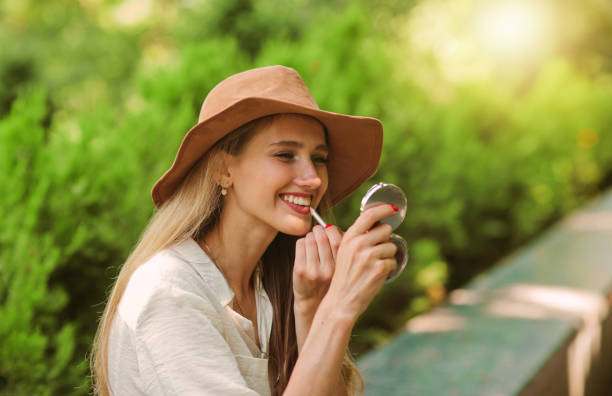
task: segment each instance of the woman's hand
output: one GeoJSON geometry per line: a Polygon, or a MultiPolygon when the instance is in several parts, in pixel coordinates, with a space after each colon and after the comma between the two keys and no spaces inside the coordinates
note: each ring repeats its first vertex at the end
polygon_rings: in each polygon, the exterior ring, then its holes
{"type": "Polygon", "coordinates": [[[333,306],[337,313],[354,323],[365,310],[386,279],[389,272],[396,268],[397,263],[394,257],[397,249],[396,245],[388,241],[393,227],[383,222],[375,226],[381,219],[395,214],[396,209],[390,205],[385,205],[376,206],[365,210],[343,236],[341,243],[337,251],[334,274],[328,291],[325,297],[326,304],[333,306]]]}
{"type": "Polygon", "coordinates": [[[294,307],[297,315],[313,316],[327,291],[334,272],[337,252],[342,239],[342,234],[336,226],[332,226],[325,229],[318,224],[305,237],[298,240],[296,244],[296,252],[293,273],[294,307]]]}
{"type": "MultiPolygon", "coordinates": [[[[397,248],[389,239],[392,229],[388,224],[376,224],[382,219],[396,213],[391,205],[380,205],[365,210],[343,236],[336,254],[333,275],[326,294],[318,306],[314,317],[307,323],[303,322],[304,318],[296,312],[295,321],[299,355],[285,393],[289,395],[302,394],[333,394],[346,392],[340,375],[343,358],[356,320],[367,307],[386,279],[389,272],[397,266],[394,255],[397,248]]],[[[310,291],[312,295],[321,295],[319,288],[304,288],[303,292],[310,291]]],[[[304,241],[304,252],[301,257],[306,257],[306,237],[304,241]]],[[[308,261],[301,258],[302,263],[308,261]]],[[[296,249],[296,264],[298,262],[296,249]]],[[[316,238],[316,229],[313,233],[316,238]]]]}
{"type": "Polygon", "coordinates": [[[300,351],[312,324],[313,318],[323,298],[327,292],[335,269],[335,261],[338,248],[342,239],[342,235],[339,229],[334,226],[325,229],[318,224],[307,235],[296,242],[296,253],[293,272],[294,311],[297,342],[300,351]]]}

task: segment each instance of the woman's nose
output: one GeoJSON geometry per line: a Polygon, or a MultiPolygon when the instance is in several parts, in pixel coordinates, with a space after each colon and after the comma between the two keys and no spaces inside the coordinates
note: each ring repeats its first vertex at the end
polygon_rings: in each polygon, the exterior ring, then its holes
{"type": "Polygon", "coordinates": [[[322,182],[321,178],[318,173],[316,168],[312,161],[305,161],[303,165],[300,168],[299,173],[295,179],[296,184],[311,189],[317,189],[321,186],[322,182]]]}

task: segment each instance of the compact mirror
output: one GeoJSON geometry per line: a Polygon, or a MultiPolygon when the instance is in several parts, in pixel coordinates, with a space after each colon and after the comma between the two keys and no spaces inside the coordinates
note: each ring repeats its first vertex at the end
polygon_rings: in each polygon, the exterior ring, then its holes
{"type": "Polygon", "coordinates": [[[381,220],[381,222],[391,225],[394,231],[403,221],[406,214],[407,200],[405,194],[398,186],[381,182],[373,186],[367,191],[362,200],[360,210],[362,213],[366,208],[382,204],[394,204],[398,209],[397,214],[381,220]]]}
{"type": "MultiPolygon", "coordinates": [[[[388,224],[395,230],[403,221],[406,215],[407,207],[407,200],[403,191],[396,185],[381,182],[373,186],[367,191],[362,200],[360,210],[362,212],[368,208],[378,205],[385,204],[394,204],[398,209],[397,214],[388,217],[379,221],[388,224]]],[[[406,267],[408,259],[408,252],[407,243],[403,237],[392,233],[389,240],[397,246],[397,250],[395,257],[398,264],[396,270],[390,272],[385,284],[397,278],[406,267]]]]}

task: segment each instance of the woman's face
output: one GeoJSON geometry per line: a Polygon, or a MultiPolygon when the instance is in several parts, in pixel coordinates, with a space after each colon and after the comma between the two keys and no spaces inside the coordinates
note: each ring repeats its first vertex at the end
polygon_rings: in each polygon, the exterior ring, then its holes
{"type": "Polygon", "coordinates": [[[326,143],[324,130],[320,123],[313,118],[292,114],[275,116],[272,121],[256,130],[239,155],[235,156],[226,155],[226,165],[233,184],[226,198],[226,209],[242,211],[248,217],[247,222],[253,220],[271,227],[278,231],[292,235],[304,235],[311,229],[310,206],[317,207],[328,186],[327,162],[328,150],[326,143]]]}

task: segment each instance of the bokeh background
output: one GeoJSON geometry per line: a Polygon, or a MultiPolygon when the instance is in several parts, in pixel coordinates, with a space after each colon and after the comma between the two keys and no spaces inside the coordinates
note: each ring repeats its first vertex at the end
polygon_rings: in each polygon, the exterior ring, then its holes
{"type": "Polygon", "coordinates": [[[157,0],[0,0],[0,394],[87,394],[89,390],[87,359],[99,314],[112,281],[154,210],[149,191],[155,181],[169,166],[184,134],[195,122],[203,98],[216,83],[233,73],[254,67],[281,63],[299,70],[323,110],[378,117],[386,127],[381,167],[372,180],[335,210],[338,225],[347,228],[357,215],[360,197],[370,185],[381,180],[402,186],[408,197],[408,216],[398,231],[410,242],[411,262],[402,277],[385,287],[356,326],[351,347],[357,356],[386,343],[409,318],[443,301],[446,295],[612,184],[612,3],[606,0],[525,1],[471,0],[311,0],[157,0]]]}

